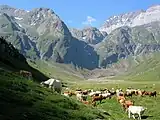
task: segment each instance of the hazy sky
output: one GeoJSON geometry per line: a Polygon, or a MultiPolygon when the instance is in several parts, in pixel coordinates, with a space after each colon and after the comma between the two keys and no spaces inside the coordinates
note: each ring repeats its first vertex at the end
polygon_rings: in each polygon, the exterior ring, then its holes
{"type": "Polygon", "coordinates": [[[59,15],[62,20],[70,27],[74,27],[81,28],[89,24],[90,24],[97,27],[101,26],[107,18],[111,16],[116,15],[127,12],[134,11],[142,9],[146,10],[149,6],[157,4],[160,4],[160,0],[0,0],[0,4],[5,4],[9,5],[13,7],[20,8],[27,10],[32,10],[30,9],[41,7],[45,7],[53,9],[55,13],[59,15]]]}

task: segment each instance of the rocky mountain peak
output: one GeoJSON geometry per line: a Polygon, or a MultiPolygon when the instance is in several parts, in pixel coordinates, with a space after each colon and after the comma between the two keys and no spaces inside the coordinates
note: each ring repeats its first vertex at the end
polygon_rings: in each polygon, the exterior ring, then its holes
{"type": "Polygon", "coordinates": [[[107,31],[105,32],[109,33],[115,29],[119,27],[130,25],[132,24],[132,20],[138,15],[143,12],[145,11],[142,10],[137,10],[139,11],[131,12],[127,13],[118,15],[116,16],[112,16],[107,20],[105,22],[100,29],[100,31],[107,31]]]}
{"type": "Polygon", "coordinates": [[[26,11],[21,9],[17,9],[9,6],[7,5],[0,5],[0,11],[1,13],[5,13],[11,16],[17,17],[20,16],[22,17],[23,16],[28,12],[26,11]]]}
{"type": "Polygon", "coordinates": [[[41,18],[42,16],[45,17],[57,16],[58,17],[54,12],[52,9],[46,8],[36,8],[34,9],[30,12],[38,15],[37,17],[41,17],[39,16],[42,15],[41,18]]]}
{"type": "Polygon", "coordinates": [[[7,5],[0,5],[0,10],[14,10],[16,9],[7,5]]]}
{"type": "Polygon", "coordinates": [[[131,12],[123,14],[121,14],[117,16],[112,16],[107,20],[105,22],[102,26],[101,28],[100,26],[100,31],[106,31],[107,33],[111,33],[114,29],[124,26],[126,26],[133,27],[142,25],[147,24],[153,22],[160,21],[160,5],[156,5],[149,7],[146,11],[142,10],[134,11],[136,12],[131,12]]]}
{"type": "Polygon", "coordinates": [[[107,33],[105,32],[101,32],[95,27],[86,27],[81,30],[75,29],[70,29],[71,32],[74,37],[83,41],[87,42],[87,43],[95,45],[96,44],[102,41],[107,35],[107,33]]]}
{"type": "Polygon", "coordinates": [[[160,4],[158,5],[153,5],[146,10],[146,12],[151,12],[156,10],[160,11],[160,4]]]}

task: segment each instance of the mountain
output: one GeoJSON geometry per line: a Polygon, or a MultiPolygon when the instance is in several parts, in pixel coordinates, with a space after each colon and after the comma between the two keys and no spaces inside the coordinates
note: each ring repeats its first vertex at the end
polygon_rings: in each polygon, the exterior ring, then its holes
{"type": "Polygon", "coordinates": [[[121,59],[125,59],[132,55],[133,59],[137,56],[146,54],[160,51],[160,22],[152,22],[152,23],[144,25],[133,27],[132,28],[127,26],[121,27],[112,31],[101,43],[97,44],[95,48],[100,57],[99,60],[99,66],[107,67],[105,66],[110,65],[113,63],[117,63],[116,62],[121,59]]]}
{"type": "Polygon", "coordinates": [[[152,22],[160,21],[160,5],[155,5],[150,7],[145,11],[146,10],[141,10],[133,12],[131,12],[115,16],[110,17],[108,20],[106,20],[104,24],[100,27],[100,31],[104,31],[108,33],[108,34],[110,33],[117,28],[124,26],[126,26],[133,27],[142,25],[151,23],[152,22]]]}
{"type": "MultiPolygon", "coordinates": [[[[51,63],[54,62],[69,64],[79,68],[83,68],[91,70],[96,69],[93,74],[97,73],[97,68],[104,68],[108,67],[122,59],[128,59],[129,56],[134,60],[138,56],[155,52],[159,52],[160,48],[159,39],[160,41],[160,23],[159,19],[160,9],[160,5],[152,6],[145,11],[142,10],[119,15],[120,16],[114,16],[107,20],[103,26],[99,29],[92,27],[87,27],[81,30],[73,28],[68,28],[64,22],[60,18],[53,10],[46,8],[36,8],[30,11],[27,11],[10,7],[6,5],[0,5],[0,36],[4,36],[8,42],[11,42],[27,59],[38,60],[43,60],[51,63]]],[[[106,74],[110,75],[116,74],[110,70],[108,70],[112,72],[106,74]]],[[[106,72],[103,70],[100,71],[103,72],[103,76],[106,72]]],[[[93,73],[87,73],[87,76],[93,73]]]]}
{"type": "Polygon", "coordinates": [[[3,36],[17,48],[18,48],[23,55],[28,58],[33,59],[40,59],[49,60],[61,63],[72,64],[73,64],[80,67],[90,69],[96,68],[98,64],[98,56],[93,47],[83,41],[77,40],[77,38],[73,37],[65,24],[53,11],[53,10],[46,8],[36,8],[31,11],[26,11],[14,8],[11,7],[6,5],[2,5],[1,7],[0,5],[0,35],[3,36]]]}
{"type": "Polygon", "coordinates": [[[70,32],[72,33],[72,36],[80,40],[84,41],[89,44],[94,45],[100,43],[107,35],[107,33],[102,31],[101,33],[97,28],[93,27],[87,27],[81,30],[76,29],[74,28],[70,28],[70,32]]]}

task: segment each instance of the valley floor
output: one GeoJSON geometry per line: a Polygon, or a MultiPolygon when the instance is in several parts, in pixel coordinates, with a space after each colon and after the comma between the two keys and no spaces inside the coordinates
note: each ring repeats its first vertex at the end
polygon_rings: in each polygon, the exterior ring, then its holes
{"type": "MultiPolygon", "coordinates": [[[[134,87],[132,88],[142,89],[148,91],[152,91],[156,90],[158,93],[157,98],[146,96],[142,97],[136,96],[134,96],[131,98],[128,97],[127,99],[130,99],[134,101],[135,105],[138,105],[147,107],[147,111],[141,116],[143,116],[142,119],[147,120],[160,120],[160,110],[159,112],[160,107],[159,102],[160,104],[160,82],[154,81],[145,81],[141,82],[135,81],[124,81],[118,80],[120,81],[112,80],[114,81],[108,80],[104,80],[106,81],[88,81],[78,82],[77,84],[70,86],[72,90],[73,89],[80,88],[84,89],[88,89],[99,90],[105,88],[111,89],[112,88],[121,88],[124,90],[128,87],[134,87]]],[[[102,109],[108,112],[111,116],[110,120],[130,120],[132,119],[128,119],[128,114],[124,112],[122,108],[118,102],[116,101],[116,97],[114,96],[113,98],[109,99],[103,100],[102,104],[98,103],[98,108],[102,109]]],[[[90,101],[90,98],[89,99],[90,101]]]]}

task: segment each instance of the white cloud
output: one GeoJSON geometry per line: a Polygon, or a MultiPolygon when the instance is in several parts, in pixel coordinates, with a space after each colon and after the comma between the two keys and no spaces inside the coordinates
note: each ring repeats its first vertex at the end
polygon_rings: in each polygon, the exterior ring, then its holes
{"type": "Polygon", "coordinates": [[[96,19],[90,16],[87,16],[87,20],[81,23],[87,25],[91,25],[93,24],[91,23],[96,21],[96,19]]]}

